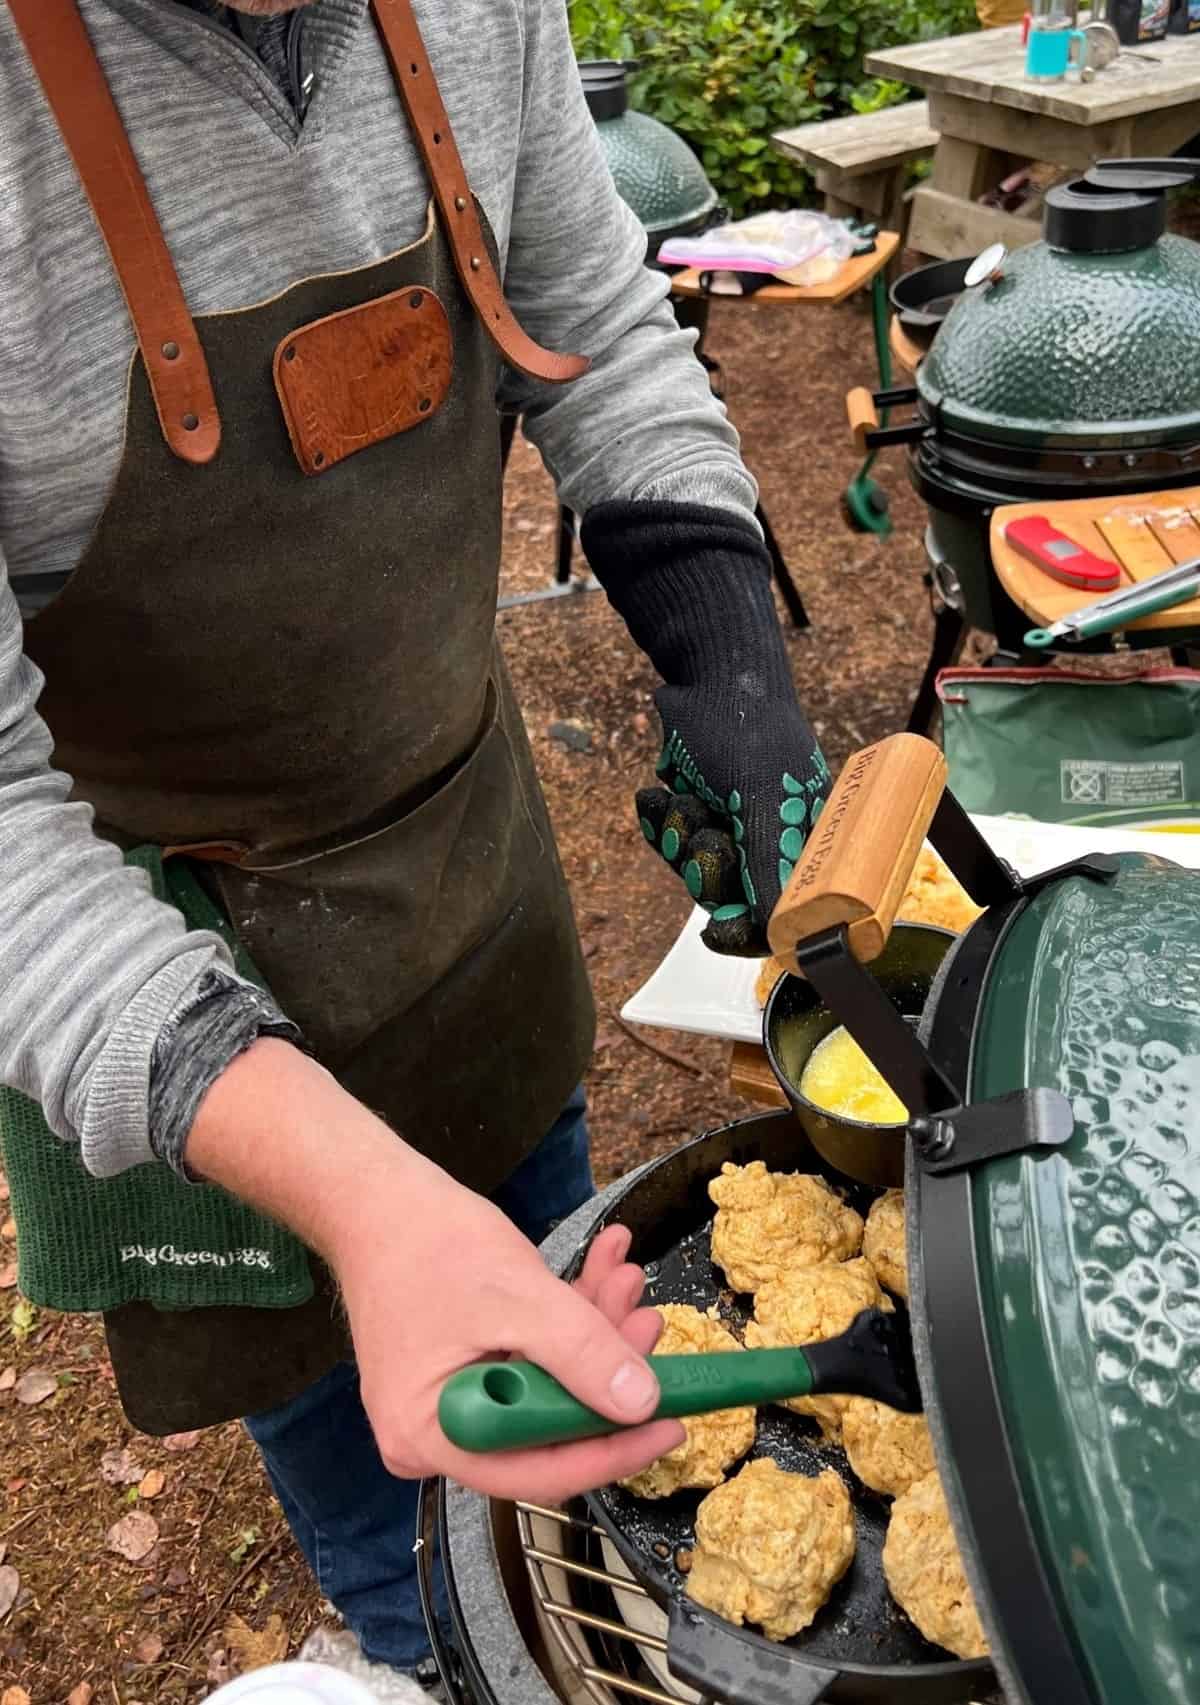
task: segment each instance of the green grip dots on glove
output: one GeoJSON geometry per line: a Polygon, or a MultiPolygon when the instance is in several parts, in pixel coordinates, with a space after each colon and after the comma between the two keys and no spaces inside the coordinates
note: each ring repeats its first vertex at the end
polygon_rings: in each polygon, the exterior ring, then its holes
{"type": "Polygon", "coordinates": [[[779,877],[781,892],[790,879],[823,807],[830,788],[830,775],[822,755],[817,750],[813,773],[803,783],[787,772],[782,776],[783,799],[779,814],[781,823],[779,877]]]}
{"type": "Polygon", "coordinates": [[[692,898],[712,915],[702,939],[717,952],[754,957],[768,952],[764,928],[817,820],[830,787],[830,774],[818,749],[812,748],[808,773],[802,781],[785,769],[764,801],[761,788],[753,797],[734,786],[722,799],[693,760],[677,731],[672,731],[657,769],[665,785],[640,791],[635,802],[643,837],[682,878],[692,898]]]}
{"type": "Polygon", "coordinates": [[[766,925],[832,785],[829,772],[797,699],[773,598],[770,560],[754,522],[733,511],[692,504],[634,501],[606,503],[588,512],[583,527],[583,546],[597,577],[664,682],[655,695],[665,739],[657,768],[659,785],[637,794],[637,813],[643,836],[681,877],[692,897],[712,915],[703,940],[716,951],[746,956],[767,954],[766,925]]]}

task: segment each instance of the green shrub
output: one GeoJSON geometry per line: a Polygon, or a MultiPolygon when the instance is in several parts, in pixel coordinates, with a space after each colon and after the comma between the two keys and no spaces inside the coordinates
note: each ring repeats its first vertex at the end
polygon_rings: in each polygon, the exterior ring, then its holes
{"type": "Polygon", "coordinates": [[[794,204],[811,197],[809,176],[770,148],[772,131],[852,111],[870,111],[908,96],[903,86],[864,77],[863,55],[884,46],[975,28],[974,0],[574,0],[571,11],[574,45],[580,59],[637,59],[642,67],[631,83],[633,105],[675,129],[695,149],[724,204],[736,218],[763,206],[794,204]]]}

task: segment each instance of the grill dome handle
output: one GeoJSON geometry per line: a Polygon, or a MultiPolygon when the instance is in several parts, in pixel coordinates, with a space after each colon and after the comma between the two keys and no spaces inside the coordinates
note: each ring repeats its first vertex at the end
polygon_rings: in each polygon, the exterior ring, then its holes
{"type": "Polygon", "coordinates": [[[853,443],[861,455],[867,455],[869,448],[868,438],[870,433],[879,431],[880,425],[879,414],[872,393],[866,387],[857,387],[848,391],[846,399],[847,415],[853,443]]]}
{"type": "Polygon", "coordinates": [[[898,910],[946,786],[948,764],[934,743],[913,734],[896,734],[857,753],[845,765],[769,922],[768,936],[772,952],[788,970],[797,974],[796,944],[845,926],[853,955],[863,964],[875,960],[886,946],[898,910]]]}

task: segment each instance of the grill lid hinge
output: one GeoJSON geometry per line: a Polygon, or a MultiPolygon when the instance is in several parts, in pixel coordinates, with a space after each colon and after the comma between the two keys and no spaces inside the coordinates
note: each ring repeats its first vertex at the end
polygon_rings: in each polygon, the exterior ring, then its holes
{"type": "Polygon", "coordinates": [[[912,1120],[908,1128],[918,1164],[925,1173],[940,1175],[962,1171],[1003,1156],[1061,1147],[1069,1141],[1075,1128],[1071,1103],[1057,1090],[1033,1088],[912,1120]]]}

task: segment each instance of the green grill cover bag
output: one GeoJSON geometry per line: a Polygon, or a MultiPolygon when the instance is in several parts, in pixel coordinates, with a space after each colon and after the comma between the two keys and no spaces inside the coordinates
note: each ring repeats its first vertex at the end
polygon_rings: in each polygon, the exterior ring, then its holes
{"type": "Polygon", "coordinates": [[[1117,827],[1158,823],[1200,823],[1200,672],[1178,669],[1154,669],[1123,679],[1042,669],[962,669],[945,670],[938,680],[950,790],[967,810],[976,814],[1021,816],[1054,823],[1117,827]]]}

